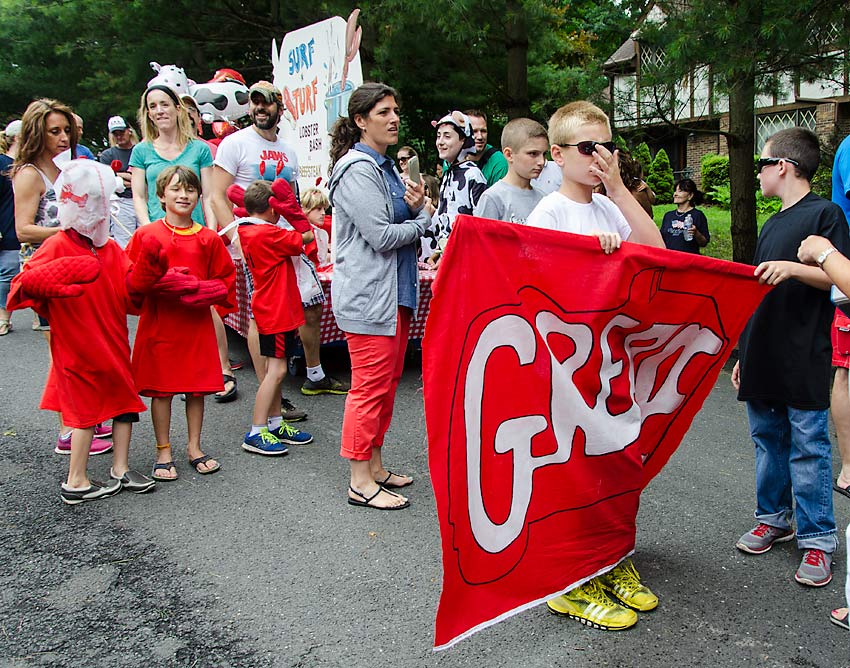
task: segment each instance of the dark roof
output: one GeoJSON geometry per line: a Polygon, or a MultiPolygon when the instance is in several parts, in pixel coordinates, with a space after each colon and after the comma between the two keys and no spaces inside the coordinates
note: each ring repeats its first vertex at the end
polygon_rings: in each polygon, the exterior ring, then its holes
{"type": "Polygon", "coordinates": [[[629,37],[605,62],[602,68],[607,69],[614,66],[631,62],[636,57],[636,41],[629,37]]]}

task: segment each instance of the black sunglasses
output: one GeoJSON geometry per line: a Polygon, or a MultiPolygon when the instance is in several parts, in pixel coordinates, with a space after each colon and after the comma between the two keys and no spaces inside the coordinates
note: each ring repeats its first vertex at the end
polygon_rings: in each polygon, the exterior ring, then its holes
{"type": "Polygon", "coordinates": [[[764,167],[778,164],[783,160],[796,166],[799,167],[799,162],[793,159],[785,158],[768,157],[764,158],[759,158],[756,163],[757,173],[761,173],[761,172],[764,167]]]}
{"type": "Polygon", "coordinates": [[[610,152],[613,153],[616,149],[616,144],[612,142],[582,141],[574,144],[558,144],[559,147],[576,147],[579,153],[589,156],[593,155],[595,150],[596,146],[602,146],[610,152]]]}
{"type": "Polygon", "coordinates": [[[397,160],[398,160],[399,163],[409,161],[411,156],[398,156],[397,160]]]}

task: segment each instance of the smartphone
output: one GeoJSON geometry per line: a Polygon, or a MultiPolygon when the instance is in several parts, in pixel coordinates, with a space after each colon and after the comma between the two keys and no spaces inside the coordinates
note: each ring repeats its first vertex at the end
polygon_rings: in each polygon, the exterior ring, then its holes
{"type": "Polygon", "coordinates": [[[418,185],[421,181],[420,171],[419,166],[419,161],[417,156],[412,156],[408,162],[408,171],[409,177],[411,181],[418,185]]]}

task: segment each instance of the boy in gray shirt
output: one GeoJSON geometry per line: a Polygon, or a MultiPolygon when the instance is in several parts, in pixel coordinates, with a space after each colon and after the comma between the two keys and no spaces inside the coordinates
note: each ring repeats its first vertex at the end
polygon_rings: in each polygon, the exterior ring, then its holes
{"type": "Polygon", "coordinates": [[[474,210],[474,214],[479,217],[510,222],[524,225],[529,214],[543,197],[544,193],[531,185],[531,180],[539,176],[545,163],[545,154],[549,147],[547,132],[543,126],[534,120],[526,118],[519,118],[510,121],[504,128],[501,138],[502,150],[509,166],[506,176],[484,192],[474,210]]]}

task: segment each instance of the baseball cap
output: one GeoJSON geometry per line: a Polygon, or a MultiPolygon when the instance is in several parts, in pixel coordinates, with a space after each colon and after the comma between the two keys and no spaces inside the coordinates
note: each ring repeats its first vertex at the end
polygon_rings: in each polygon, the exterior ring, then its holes
{"type": "Polygon", "coordinates": [[[123,118],[119,116],[114,116],[109,118],[108,123],[108,131],[111,132],[127,129],[127,124],[123,118]]]}
{"type": "Polygon", "coordinates": [[[16,119],[7,124],[5,128],[4,132],[7,137],[14,137],[19,135],[21,131],[22,127],[22,120],[16,119]]]}
{"type": "Polygon", "coordinates": [[[271,83],[267,81],[261,80],[251,86],[249,90],[249,98],[255,93],[262,95],[266,102],[269,103],[275,102],[282,103],[282,95],[279,89],[277,88],[271,83]]]}

